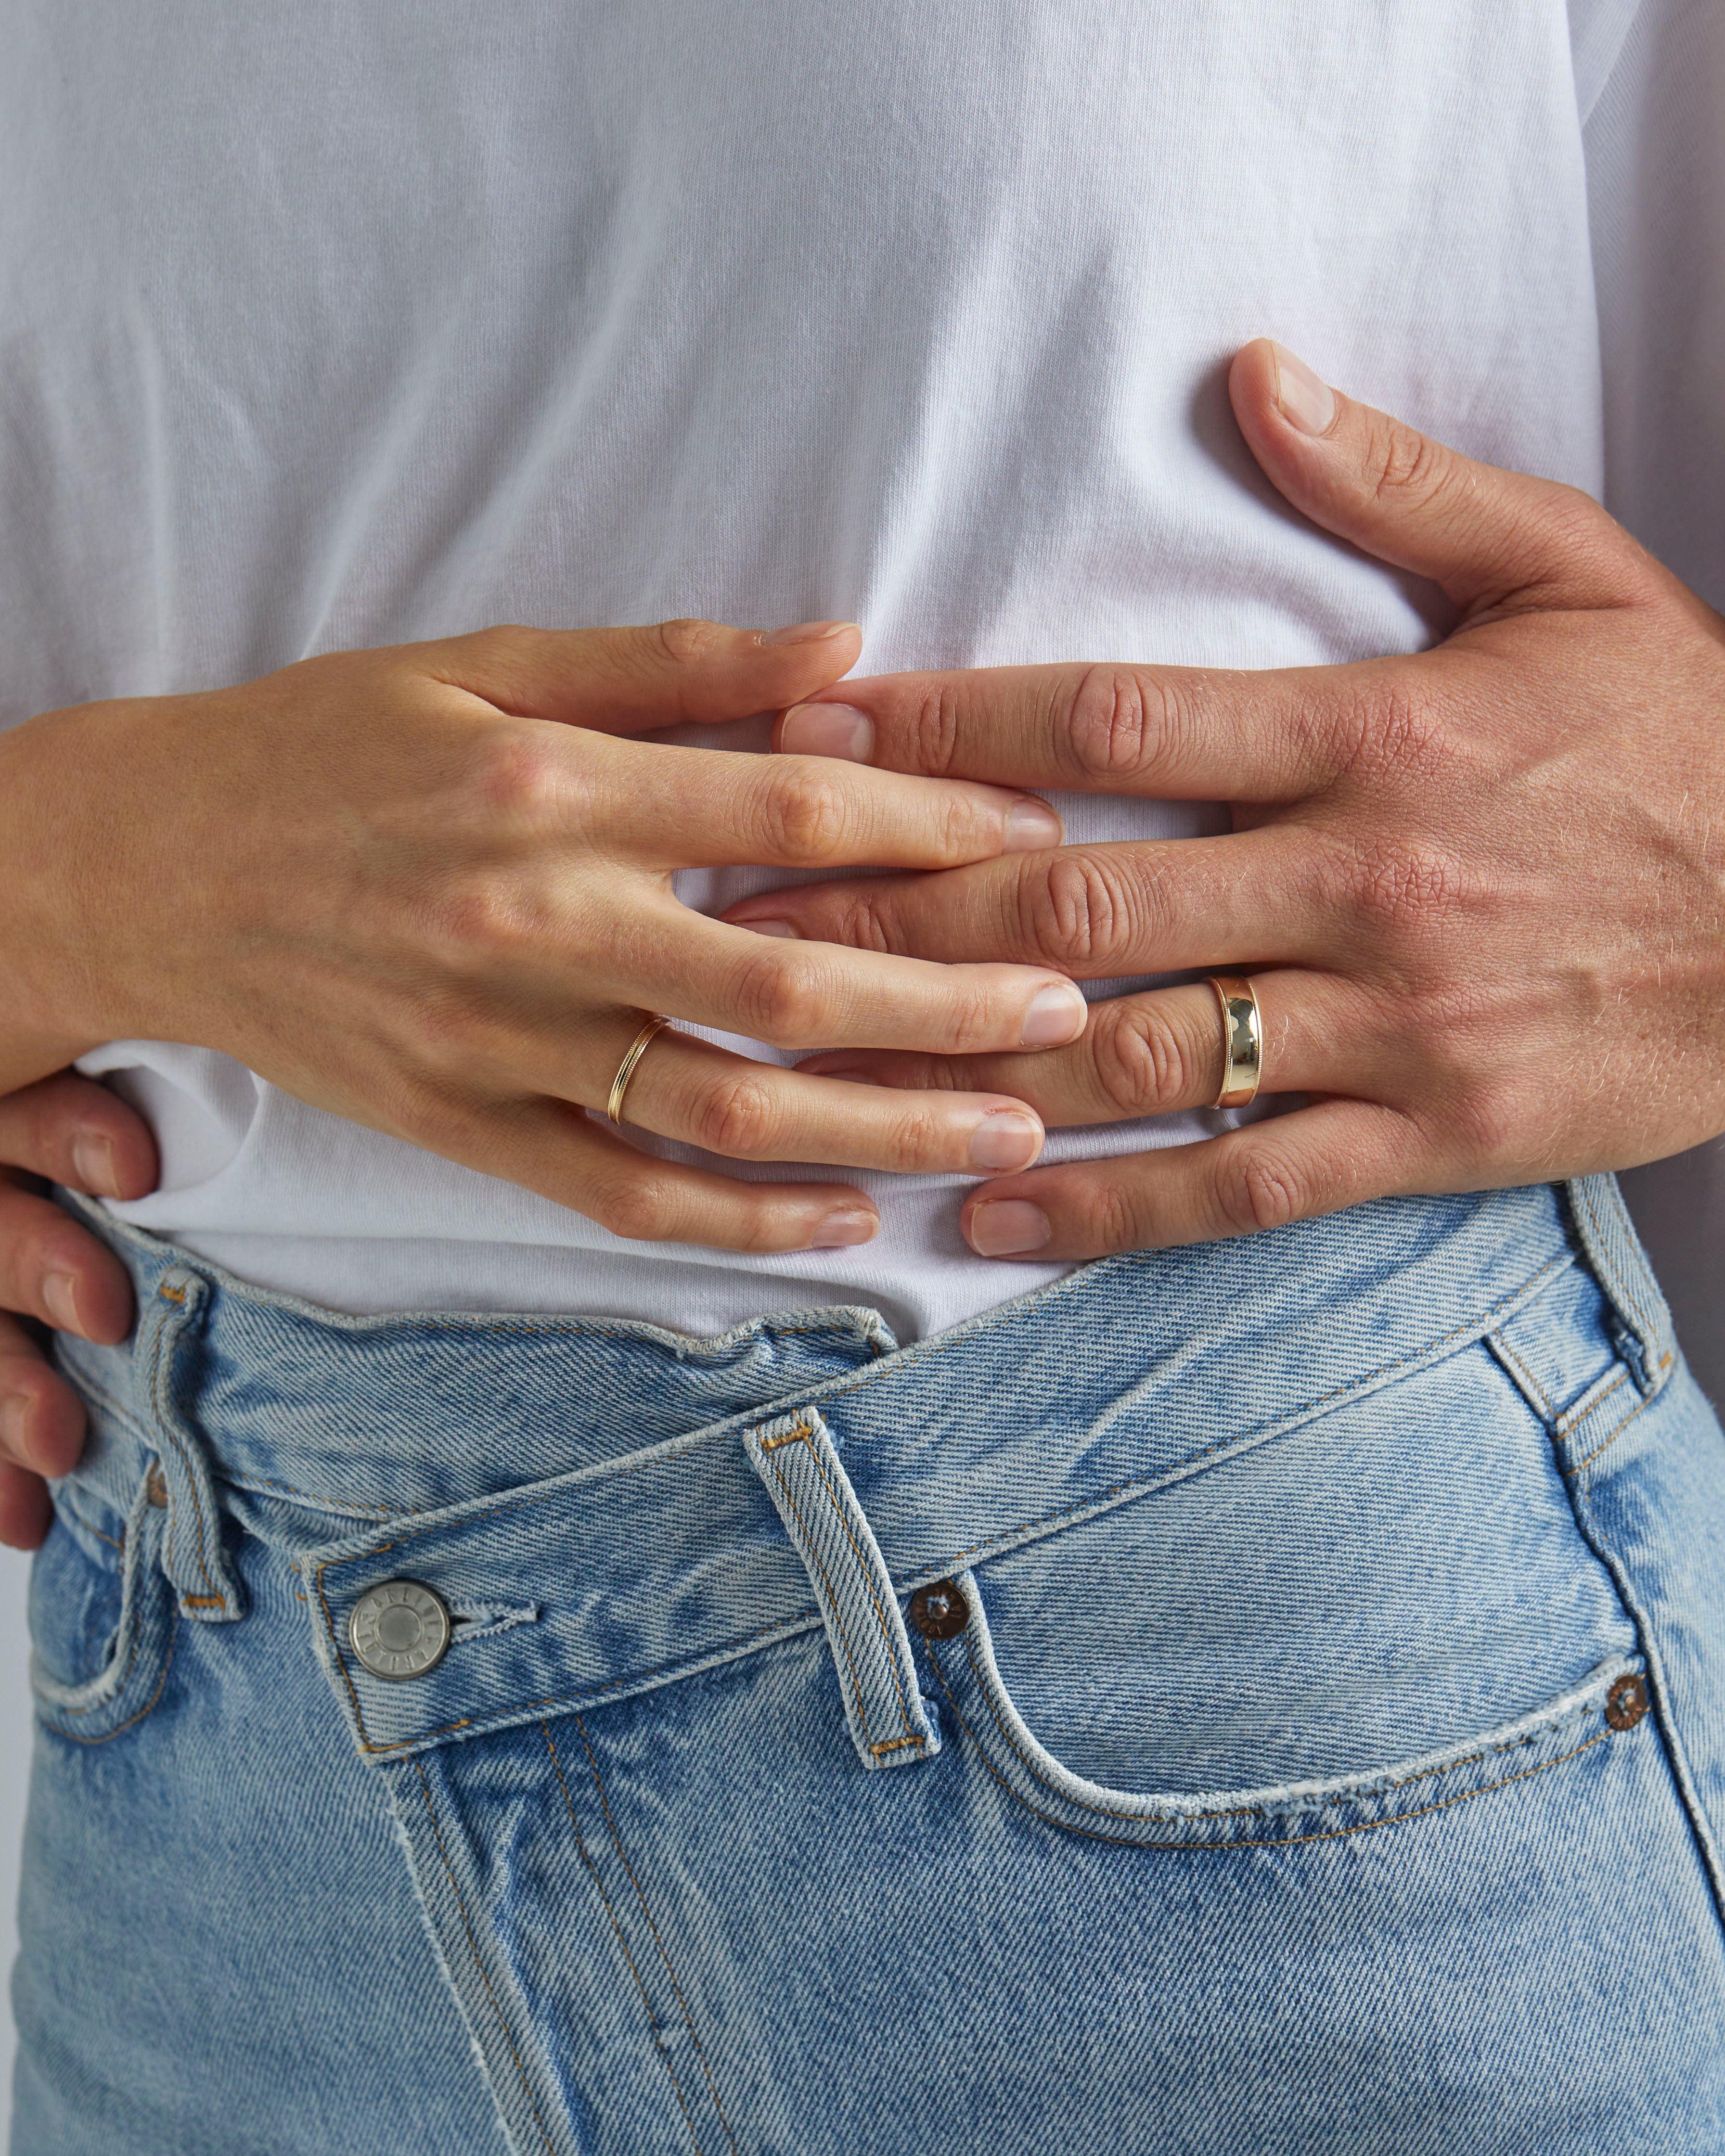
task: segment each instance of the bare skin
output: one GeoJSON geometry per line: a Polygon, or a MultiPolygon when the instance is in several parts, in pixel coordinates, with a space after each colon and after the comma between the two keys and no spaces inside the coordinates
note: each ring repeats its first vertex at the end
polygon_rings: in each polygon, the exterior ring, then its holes
{"type": "MultiPolygon", "coordinates": [[[[1630,1165],[1686,1148],[1725,1127],[1725,624],[1581,495],[1465,460],[1392,419],[1312,385],[1261,341],[1239,356],[1230,385],[1244,434],[1287,499],[1343,539],[1442,584],[1459,610],[1455,633],[1421,657],[1255,675],[1095,665],[837,682],[854,646],[780,720],[781,749],[936,779],[1234,801],[1233,836],[1173,844],[1039,850],[906,876],[774,893],[732,909],[737,924],[782,923],[770,950],[834,947],[966,967],[992,960],[1089,978],[1188,967],[1254,970],[1267,1019],[1269,1086],[1314,1096],[1295,1112],[1200,1146],[1022,1173],[983,1183],[963,1204],[964,1231],[983,1255],[1076,1257],[1240,1233],[1390,1193],[1477,1188],[1630,1165]]],[[[1220,1075],[1220,1029],[1208,988],[1173,988],[1097,1006],[1086,1034],[1044,1054],[844,1049],[811,1059],[810,1071],[925,1103],[934,1091],[997,1108],[1020,1099],[1049,1124],[1096,1123],[1208,1102],[1220,1075]]],[[[130,1286],[102,1246],[40,1199],[0,1189],[0,1306],[62,1325],[67,1292],[89,1337],[124,1337],[130,1286]]],[[[65,1471],[82,1440],[82,1411],[18,1324],[0,1322],[0,1537],[29,1547],[46,1527],[44,1474],[65,1471]]],[[[147,1131],[102,1089],[69,1080],[0,1105],[0,1158],[87,1190],[72,1151],[77,1132],[114,1133],[114,1194],[138,1195],[154,1174],[147,1131]]]]}
{"type": "MultiPolygon", "coordinates": [[[[853,625],[821,623],[773,634],[685,621],[653,628],[563,633],[504,628],[435,644],[316,658],[233,690],[92,705],[44,715],[0,738],[0,1162],[86,1189],[136,1196],[156,1173],[147,1132],[102,1089],[51,1075],[102,1040],[138,1036],[218,1048],[305,1101],[542,1194],[627,1236],[755,1252],[860,1244],[879,1226],[874,1204],[843,1181],[747,1181],[656,1159],[602,1120],[613,1074],[649,1012],[798,1050],[838,1041],[950,1052],[1060,1044],[1083,1029],[1083,998],[1058,969],[1009,963],[957,968],[765,941],[678,905],[670,880],[679,867],[717,864],[953,865],[1060,839],[1058,817],[1018,790],[845,769],[826,760],[711,753],[629,738],[684,719],[719,722],[794,702],[837,680],[860,648],[853,625]],[[94,1183],[77,1162],[80,1137],[110,1175],[94,1183]]],[[[855,1089],[665,1033],[642,1063],[626,1100],[629,1124],[742,1161],[978,1173],[1034,1159],[1043,1127],[1017,1099],[937,1089],[859,1105],[855,1089]]],[[[0,1306],[100,1339],[124,1337],[130,1296],[113,1257],[39,1197],[12,1183],[0,1194],[0,1306]]],[[[65,1471],[81,1439],[82,1412],[14,1321],[0,1323],[0,1537],[32,1543],[46,1527],[42,1473],[65,1471]]]]}
{"type": "Polygon", "coordinates": [[[69,1072],[0,1098],[0,1543],[33,1549],[46,1534],[51,1512],[44,1478],[69,1472],[82,1450],[86,1423],[82,1401],[46,1360],[40,1332],[44,1327],[111,1344],[125,1338],[133,1321],[133,1292],[126,1270],[104,1245],[39,1192],[49,1181],[95,1196],[136,1199],[154,1188],[157,1170],[155,1142],[142,1119],[101,1086],[69,1072]]]}
{"type": "MultiPolygon", "coordinates": [[[[1231,800],[1234,833],[1189,842],[1074,847],[948,871],[771,893],[733,907],[728,917],[808,939],[935,960],[1042,962],[1095,979],[1188,968],[1251,973],[1266,1019],[1266,1086],[1309,1103],[1204,1144],[1037,1169],[980,1184],[963,1200],[963,1229],[983,1255],[1073,1259],[1245,1233],[1389,1194],[1478,1189],[1627,1167],[1687,1149],[1725,1128],[1725,622],[1577,490],[1471,462],[1382,413],[1333,394],[1289,355],[1261,340],[1237,356],[1230,385],[1240,429],[1267,475],[1291,503],[1342,539],[1440,584],[1459,613],[1455,632],[1428,653],[1351,665],[1248,673],[1098,665],[903,675],[848,682],[781,718],[778,743],[911,773],[1120,794],[1231,800]]],[[[1201,982],[1099,1004],[1082,1039],[1045,1059],[831,1052],[803,1066],[888,1088],[947,1083],[1018,1094],[1051,1126],[1101,1122],[1209,1104],[1218,1094],[1222,1042],[1216,1002],[1201,982]]]]}

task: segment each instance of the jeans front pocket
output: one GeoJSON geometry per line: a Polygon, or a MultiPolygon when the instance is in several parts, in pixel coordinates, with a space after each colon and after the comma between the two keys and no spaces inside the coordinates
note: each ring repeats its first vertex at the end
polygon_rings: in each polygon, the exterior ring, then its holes
{"type": "Polygon", "coordinates": [[[1070,1770],[1040,1742],[1016,1707],[1001,1676],[976,1575],[966,1572],[945,1589],[941,1637],[926,1641],[939,1697],[1004,1793],[1049,1825],[1092,1837],[1151,1848],[1191,1850],[1286,1846],[1327,1840],[1429,1815],[1575,1760],[1594,1746],[1640,1727],[1648,1710],[1647,1685],[1639,1661],[1613,1656],[1562,1694],[1517,1719],[1439,1749],[1344,1775],[1197,1794],[1126,1791],[1093,1782],[1070,1770]]]}
{"type": "Polygon", "coordinates": [[[175,1599],[160,1561],[165,1512],[155,1498],[159,1486],[152,1475],[141,1481],[128,1513],[112,1534],[80,1516],[63,1494],[48,1538],[34,1558],[30,1584],[31,1683],[39,1717],[49,1731],[81,1744],[105,1743],[142,1721],[160,1698],[172,1658],[177,1619],[175,1599]]]}
{"type": "Polygon", "coordinates": [[[1488,1347],[1476,1341],[1433,1366],[1169,1477],[1158,1486],[973,1562],[956,1580],[967,1622],[922,1627],[930,1686],[1013,1794],[1080,1827],[1099,1803],[1110,1820],[1173,1820],[1183,1839],[1242,1836],[1270,1793],[1301,1791],[1296,1810],[1333,1800],[1373,1822],[1450,1786],[1486,1787],[1509,1760],[1557,1759],[1578,1728],[1599,1737],[1610,1685],[1640,1667],[1642,1640],[1607,1571],[1583,1538],[1546,1430],[1488,1347]]]}

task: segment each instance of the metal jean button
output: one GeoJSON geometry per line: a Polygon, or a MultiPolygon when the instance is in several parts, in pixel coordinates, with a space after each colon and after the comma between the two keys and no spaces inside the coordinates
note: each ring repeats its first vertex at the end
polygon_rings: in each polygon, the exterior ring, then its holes
{"type": "Polygon", "coordinates": [[[1624,1732],[1635,1728],[1647,1713],[1650,1703],[1648,1689],[1645,1677],[1636,1673],[1626,1673],[1615,1679],[1607,1694],[1604,1718],[1614,1731],[1624,1732]]]}
{"type": "Polygon", "coordinates": [[[362,1666],[375,1676],[389,1681],[405,1681],[427,1674],[440,1662],[449,1644],[451,1629],[449,1610],[439,1595],[422,1583],[405,1578],[389,1581],[369,1590],[353,1608],[348,1625],[352,1650],[362,1666]]]}
{"type": "Polygon", "coordinates": [[[969,1615],[967,1601],[955,1582],[944,1579],[918,1590],[911,1599],[910,1613],[912,1622],[926,1637],[943,1640],[955,1637],[964,1630],[969,1615]]]}

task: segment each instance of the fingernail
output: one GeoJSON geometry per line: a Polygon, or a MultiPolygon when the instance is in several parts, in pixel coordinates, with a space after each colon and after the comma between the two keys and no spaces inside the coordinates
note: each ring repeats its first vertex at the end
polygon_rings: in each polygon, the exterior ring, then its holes
{"type": "Polygon", "coordinates": [[[817,1250],[852,1246],[872,1240],[879,1224],[874,1214],[852,1209],[833,1214],[821,1225],[809,1247],[817,1250]]]}
{"type": "Polygon", "coordinates": [[[855,624],[841,620],[828,620],[798,624],[762,634],[761,641],[763,645],[775,646],[810,643],[828,639],[857,627],[855,624]]]}
{"type": "Polygon", "coordinates": [[[971,1166],[990,1172],[1018,1171],[1029,1166],[1040,1149],[1042,1132],[1039,1126],[1025,1115],[1009,1111],[991,1112],[973,1132],[968,1152],[971,1166]]]}
{"type": "Polygon", "coordinates": [[[1015,804],[1006,817],[1004,851],[1040,850],[1060,846],[1065,835],[1062,820],[1051,807],[1034,797],[1026,797],[1015,804]]]}
{"type": "Polygon", "coordinates": [[[60,1330],[76,1332],[81,1330],[76,1300],[75,1283],[72,1276],[61,1273],[52,1273],[45,1276],[42,1287],[43,1300],[56,1327],[60,1330]]]}
{"type": "Polygon", "coordinates": [[[840,703],[810,703],[793,707],[786,712],[780,731],[779,743],[781,753],[809,754],[865,762],[871,757],[875,738],[875,726],[868,715],[854,706],[840,703]]]}
{"type": "Polygon", "coordinates": [[[82,1188],[89,1193],[117,1198],[120,1194],[112,1142],[103,1134],[86,1132],[75,1137],[72,1147],[73,1163],[82,1188]]]}
{"type": "Polygon", "coordinates": [[[1022,1255],[1044,1248],[1051,1239],[1052,1230],[1049,1219],[1038,1206],[1024,1200],[993,1201],[977,1207],[971,1214],[967,1236],[973,1248],[980,1255],[987,1256],[1022,1255]]]}
{"type": "Polygon", "coordinates": [[[1046,987],[1034,998],[1026,1012],[1021,1034],[1021,1045],[1029,1048],[1065,1045],[1082,1034],[1087,1021],[1087,1006],[1080,989],[1070,982],[1046,987]]]}
{"type": "Polygon", "coordinates": [[[30,1399],[27,1394],[13,1392],[0,1399],[0,1446],[21,1465],[24,1461],[30,1399]]]}
{"type": "Polygon", "coordinates": [[[1308,366],[1285,347],[1271,341],[1277,374],[1276,400],[1283,416],[1296,429],[1311,436],[1322,435],[1330,426],[1336,409],[1333,393],[1308,366]]]}
{"type": "Polygon", "coordinates": [[[767,936],[796,939],[800,937],[800,932],[790,921],[779,918],[742,920],[733,924],[756,933],[767,936]]]}

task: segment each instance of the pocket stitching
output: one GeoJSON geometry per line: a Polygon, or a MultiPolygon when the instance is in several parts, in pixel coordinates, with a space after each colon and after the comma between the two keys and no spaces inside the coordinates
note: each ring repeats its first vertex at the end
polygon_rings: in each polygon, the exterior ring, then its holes
{"type": "Polygon", "coordinates": [[[660,2040],[660,2025],[621,1924],[580,1830],[561,1762],[547,1722],[541,1723],[567,1814],[578,1852],[589,1872],[625,1962],[640,1996],[655,2043],[665,2068],[697,2156],[701,2149],[691,2113],[670,2059],[660,2040]]]}
{"type": "Polygon", "coordinates": [[[1222,1854],[1241,1849],[1290,1846],[1338,1838],[1398,1825],[1502,1789],[1577,1758],[1612,1733],[1604,1728],[1570,1751],[1494,1782],[1387,1818],[1301,1835],[1221,1841],[1157,1840],[1111,1834],[1065,1820],[1039,1809],[1014,1789],[993,1763],[965,1718],[938,1659],[930,1655],[956,1717],[988,1771],[1009,1797],[1033,1816],[1061,1830],[1120,1846],[1177,1851],[1197,1854],[1222,1854]]]}
{"type": "MultiPolygon", "coordinates": [[[[100,1736],[90,1736],[59,1727],[54,1715],[90,1712],[109,1702],[93,1702],[85,1708],[55,1707],[38,1696],[37,1712],[51,1732],[66,1740],[90,1747],[113,1740],[147,1717],[157,1703],[163,1691],[177,1645],[178,1614],[171,1602],[169,1607],[169,1641],[156,1688],[144,1705],[126,1721],[100,1736]]],[[[134,1641],[133,1659],[137,1649],[134,1641]]]]}
{"type": "Polygon", "coordinates": [[[454,1897],[475,1964],[503,2032],[535,2121],[539,2128],[548,2156],[555,2156],[554,2146],[534,2097],[519,2048],[504,2015],[489,1974],[480,1955],[476,1937],[446,1848],[424,1763],[415,1760],[425,1805],[451,1892],[454,1897]]]}
{"type": "MultiPolygon", "coordinates": [[[[1057,1788],[1003,1720],[990,1683],[977,1661],[971,1630],[967,1626],[964,1642],[976,1684],[1002,1738],[1029,1774],[1060,1801],[1105,1817],[1121,1820],[1153,1820],[1155,1815],[1095,1804],[1057,1788]]],[[[1491,1746],[1391,1780],[1375,1782],[1345,1793],[1360,1798],[1380,1796],[1425,1779],[1456,1772],[1538,1743],[1539,1732],[1530,1732],[1504,1744],[1491,1746]]],[[[1194,1813],[1189,1816],[1194,1824],[1216,1820],[1271,1816],[1287,1807],[1268,1804],[1194,1813]]],[[[929,1653],[946,1685],[947,1678],[931,1641],[929,1653]]],[[[1339,1799],[1315,1795],[1308,1801],[1317,1807],[1339,1799]]]]}

